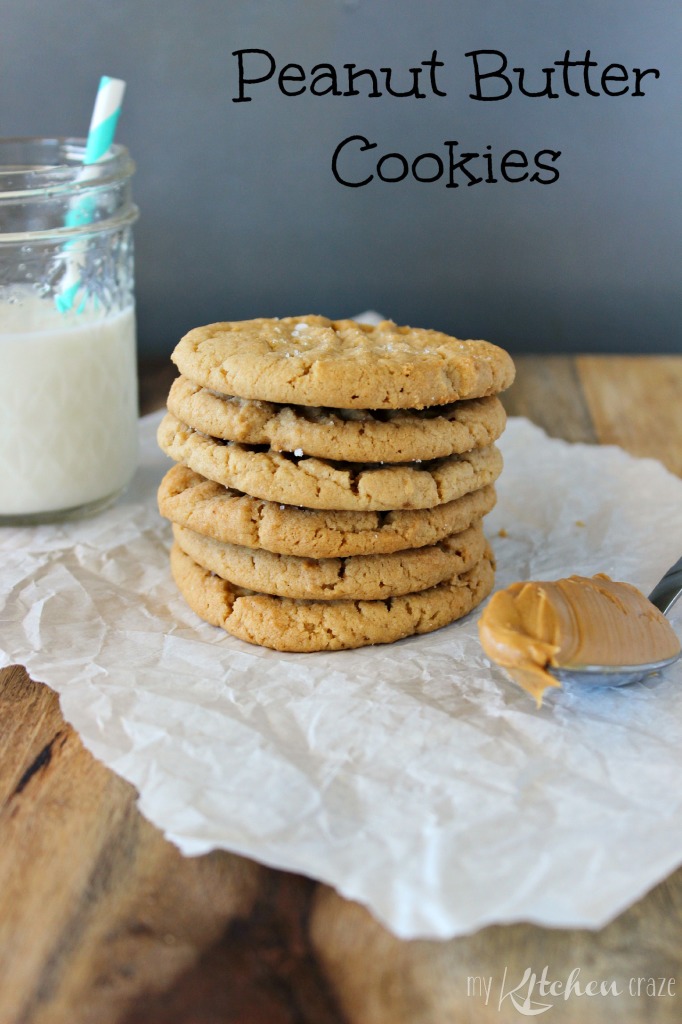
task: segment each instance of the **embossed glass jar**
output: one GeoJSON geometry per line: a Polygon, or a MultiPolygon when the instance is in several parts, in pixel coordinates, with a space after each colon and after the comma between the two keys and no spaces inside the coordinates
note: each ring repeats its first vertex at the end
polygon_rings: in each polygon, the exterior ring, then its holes
{"type": "Polygon", "coordinates": [[[112,145],[109,156],[98,163],[84,166],[85,140],[72,139],[18,138],[0,140],[0,525],[30,523],[78,517],[97,511],[111,503],[130,481],[137,464],[137,392],[132,224],[139,214],[132,200],[131,179],[135,167],[125,147],[112,145]]]}

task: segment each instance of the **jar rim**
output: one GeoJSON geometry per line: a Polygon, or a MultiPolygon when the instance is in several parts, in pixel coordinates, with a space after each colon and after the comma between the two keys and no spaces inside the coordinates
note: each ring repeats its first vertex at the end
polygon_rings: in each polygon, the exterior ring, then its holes
{"type": "Polygon", "coordinates": [[[134,173],[135,165],[126,147],[118,143],[113,144],[108,155],[96,163],[85,165],[83,161],[87,143],[85,139],[74,137],[44,136],[18,136],[0,138],[0,199],[18,198],[91,188],[129,177],[134,173]],[[87,178],[82,172],[87,166],[87,178]]]}

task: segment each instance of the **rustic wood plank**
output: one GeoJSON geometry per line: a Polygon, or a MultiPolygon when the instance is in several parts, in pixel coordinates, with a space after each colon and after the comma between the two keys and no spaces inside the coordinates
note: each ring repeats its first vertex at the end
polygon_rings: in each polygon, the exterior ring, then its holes
{"type": "Polygon", "coordinates": [[[582,356],[577,359],[577,372],[598,440],[603,444],[618,444],[636,456],[656,458],[675,474],[682,475],[682,356],[582,356]]]}
{"type": "Polygon", "coordinates": [[[577,967],[580,972],[576,979],[583,990],[588,981],[616,982],[618,994],[562,998],[532,994],[535,1001],[554,1004],[546,1019],[562,1024],[643,1024],[677,1024],[679,1020],[680,950],[682,946],[682,871],[666,882],[600,932],[546,929],[524,924],[489,927],[469,936],[449,941],[400,941],[379,925],[363,907],[344,900],[328,888],[319,886],[311,923],[312,942],[331,980],[349,1024],[494,1024],[504,1024],[524,1019],[507,997],[500,1006],[500,997],[521,982],[528,968],[540,977],[546,965],[548,979],[566,981],[577,967]],[[666,979],[666,995],[650,995],[634,981],[634,996],[629,991],[632,979],[666,979]],[[488,1004],[473,979],[490,979],[488,1004]]]}
{"type": "Polygon", "coordinates": [[[589,409],[586,403],[574,358],[566,356],[516,356],[514,360],[517,368],[516,380],[510,389],[501,396],[508,414],[528,417],[552,436],[578,442],[595,442],[597,438],[589,409]]]}
{"type": "Polygon", "coordinates": [[[186,860],[137,812],[134,789],[93,758],[61,716],[56,695],[46,687],[32,682],[22,669],[11,669],[0,672],[0,719],[3,723],[0,821],[0,1021],[36,1024],[76,1020],[81,1024],[115,1022],[134,996],[166,987],[182,972],[193,964],[203,950],[217,940],[231,921],[250,913],[264,870],[244,859],[221,853],[186,860]]]}
{"type": "Polygon", "coordinates": [[[269,871],[251,916],[232,924],[219,942],[206,951],[202,958],[166,992],[141,997],[121,1024],[149,1024],[156,1021],[166,1024],[192,1024],[219,1022],[225,1024],[345,1024],[335,999],[315,960],[309,936],[309,914],[317,884],[307,879],[282,872],[269,871]]]}
{"type": "Polygon", "coordinates": [[[4,807],[11,794],[26,787],[34,773],[46,766],[51,757],[52,746],[65,726],[54,693],[46,687],[28,683],[24,669],[14,666],[0,672],[0,710],[2,725],[0,732],[0,809],[4,807]]]}

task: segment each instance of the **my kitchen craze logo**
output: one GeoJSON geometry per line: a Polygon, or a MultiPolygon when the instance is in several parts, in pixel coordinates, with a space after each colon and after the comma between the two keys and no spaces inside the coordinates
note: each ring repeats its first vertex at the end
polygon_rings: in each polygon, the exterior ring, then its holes
{"type": "Polygon", "coordinates": [[[467,976],[467,996],[482,1000],[486,1006],[497,1004],[498,1012],[510,1004],[523,1016],[537,1016],[551,1010],[557,1001],[586,997],[633,997],[666,998],[675,996],[675,978],[631,977],[628,982],[619,984],[614,980],[593,979],[583,982],[579,966],[573,969],[565,979],[549,978],[549,968],[546,964],[539,976],[530,968],[526,968],[520,979],[511,975],[506,965],[498,990],[494,985],[494,976],[467,976]]]}

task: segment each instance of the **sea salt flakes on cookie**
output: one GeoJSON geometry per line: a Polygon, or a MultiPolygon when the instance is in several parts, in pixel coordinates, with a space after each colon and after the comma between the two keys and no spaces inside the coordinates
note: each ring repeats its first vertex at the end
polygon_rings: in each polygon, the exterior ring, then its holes
{"type": "Polygon", "coordinates": [[[515,369],[508,353],[487,341],[457,339],[437,331],[398,326],[387,320],[374,327],[349,320],[331,321],[321,315],[215,323],[188,332],[171,355],[180,372],[192,381],[228,395],[277,403],[369,409],[413,409],[499,393],[512,383],[515,369]]]}

